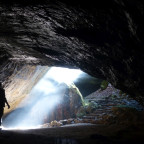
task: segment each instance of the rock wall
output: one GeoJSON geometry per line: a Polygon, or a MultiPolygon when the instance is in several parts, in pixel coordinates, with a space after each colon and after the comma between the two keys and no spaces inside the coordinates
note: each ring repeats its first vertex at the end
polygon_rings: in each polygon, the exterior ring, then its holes
{"type": "MultiPolygon", "coordinates": [[[[143,20],[144,16],[144,2],[141,0],[112,0],[106,1],[104,0],[92,2],[76,0],[71,1],[61,0],[47,0],[39,1],[31,0],[27,1],[13,0],[10,2],[6,0],[2,0],[0,3],[0,50],[5,52],[11,62],[22,63],[28,63],[46,65],[57,65],[67,67],[77,67],[94,76],[99,78],[106,79],[114,86],[122,90],[127,92],[137,99],[142,103],[144,102],[144,86],[143,82],[144,78],[144,66],[143,49],[144,45],[143,41],[144,35],[144,24],[143,20]]],[[[7,69],[2,69],[6,73],[7,69]]]]}
{"type": "Polygon", "coordinates": [[[48,69],[48,67],[26,65],[22,65],[20,69],[17,67],[15,67],[13,74],[9,77],[5,83],[5,89],[6,97],[11,107],[10,109],[7,109],[7,107],[5,107],[5,113],[9,112],[15,109],[20,103],[30,92],[33,87],[41,78],[47,71],[48,69]]]}
{"type": "Polygon", "coordinates": [[[115,124],[120,126],[125,125],[127,126],[138,125],[138,124],[143,125],[144,115],[144,107],[141,105],[135,100],[130,97],[125,93],[121,93],[123,92],[115,88],[109,84],[107,88],[104,90],[100,89],[84,98],[84,102],[85,102],[84,106],[81,106],[77,113],[77,116],[81,119],[78,119],[77,123],[83,123],[81,122],[88,123],[110,125],[115,125],[115,124]]]}

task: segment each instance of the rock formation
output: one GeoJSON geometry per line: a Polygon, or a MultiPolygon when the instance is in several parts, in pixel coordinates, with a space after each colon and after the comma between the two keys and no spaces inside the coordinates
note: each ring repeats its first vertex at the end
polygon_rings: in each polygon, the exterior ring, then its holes
{"type": "Polygon", "coordinates": [[[8,101],[11,106],[10,110],[9,108],[8,110],[6,106],[5,109],[5,113],[9,112],[15,109],[21,102],[30,92],[35,85],[42,77],[48,70],[48,67],[36,66],[24,65],[20,67],[20,70],[18,67],[14,67],[14,72],[8,79],[5,84],[5,90],[6,96],[8,101]]]}
{"type": "Polygon", "coordinates": [[[62,95],[61,93],[60,96],[61,94],[61,99],[60,103],[57,104],[57,105],[51,113],[46,116],[44,123],[50,122],[54,120],[61,120],[71,118],[75,118],[76,116],[76,114],[78,110],[82,104],[82,99],[83,99],[78,89],[75,85],[71,85],[69,88],[66,84],[61,84],[60,86],[63,91],[62,95]]]}
{"type": "Polygon", "coordinates": [[[100,89],[84,98],[85,104],[84,106],[81,106],[77,113],[77,115],[80,119],[77,120],[77,122],[81,123],[83,122],[88,123],[103,124],[114,125],[112,124],[121,125],[119,126],[124,125],[129,126],[133,124],[133,125],[137,125],[139,124],[143,125],[144,111],[144,107],[141,105],[136,101],[130,97],[126,93],[122,93],[120,90],[116,89],[112,86],[109,84],[107,88],[104,90],[100,89]]]}
{"type": "Polygon", "coordinates": [[[141,0],[112,0],[106,1],[104,0],[92,2],[76,0],[71,1],[63,0],[37,0],[39,1],[31,0],[27,1],[15,0],[7,1],[9,0],[1,0],[0,5],[0,78],[3,82],[7,77],[13,73],[12,69],[13,63],[20,64],[25,64],[27,63],[35,65],[39,64],[42,65],[51,65],[67,67],[79,68],[92,75],[99,78],[106,79],[114,86],[122,90],[127,92],[137,99],[142,103],[144,102],[144,86],[143,82],[144,78],[144,68],[143,47],[144,29],[143,14],[144,2],[141,0]],[[6,66],[9,62],[9,67],[6,66]]]}
{"type": "MultiPolygon", "coordinates": [[[[64,83],[60,83],[62,84],[57,85],[56,92],[53,92],[49,94],[44,95],[38,95],[38,97],[40,96],[39,100],[36,101],[36,100],[32,98],[37,97],[37,95],[32,95],[32,94],[23,101],[27,101],[26,102],[22,102],[18,107],[11,112],[6,115],[3,121],[3,125],[6,127],[26,127],[37,126],[39,125],[48,123],[55,120],[62,120],[70,118],[75,118],[78,110],[82,104],[83,98],[77,87],[73,84],[72,84],[69,86],[64,83]],[[53,101],[59,97],[60,98],[53,107],[53,101]]],[[[18,98],[14,98],[12,99],[16,99],[18,98]]]]}

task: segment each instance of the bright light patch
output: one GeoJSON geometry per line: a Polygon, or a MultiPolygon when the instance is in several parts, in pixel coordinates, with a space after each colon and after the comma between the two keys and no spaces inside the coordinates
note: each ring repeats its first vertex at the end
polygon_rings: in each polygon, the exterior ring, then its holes
{"type": "Polygon", "coordinates": [[[12,112],[5,118],[5,122],[8,124],[7,128],[3,128],[6,129],[19,129],[23,130],[26,129],[30,129],[39,128],[39,125],[43,124],[44,120],[44,118],[48,116],[49,113],[53,111],[54,107],[59,103],[61,102],[61,98],[64,92],[64,88],[59,84],[63,83],[70,84],[72,83],[83,74],[83,72],[79,70],[75,69],[62,68],[58,67],[53,67],[48,70],[48,71],[43,77],[33,88],[28,96],[20,105],[16,110],[12,112]]]}
{"type": "Polygon", "coordinates": [[[6,128],[2,126],[2,128],[1,126],[2,130],[25,130],[32,129],[36,129],[40,128],[40,126],[30,127],[21,127],[23,126],[17,127],[12,127],[6,128]]]}
{"type": "Polygon", "coordinates": [[[83,72],[81,70],[77,69],[59,68],[61,67],[52,67],[48,72],[46,75],[46,77],[50,77],[57,81],[57,82],[61,83],[63,82],[67,84],[70,84],[76,80],[83,72]]]}

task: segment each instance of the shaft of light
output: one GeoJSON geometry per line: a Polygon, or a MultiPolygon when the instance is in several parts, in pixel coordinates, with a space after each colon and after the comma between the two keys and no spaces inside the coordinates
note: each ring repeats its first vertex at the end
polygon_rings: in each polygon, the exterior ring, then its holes
{"type": "Polygon", "coordinates": [[[19,106],[16,110],[12,112],[5,118],[4,123],[8,124],[6,126],[6,127],[12,129],[25,129],[37,127],[43,123],[44,119],[44,117],[48,115],[54,108],[57,104],[61,102],[61,98],[64,90],[60,86],[61,83],[64,83],[68,85],[72,83],[83,74],[83,72],[79,70],[75,69],[61,68],[57,67],[53,67],[48,70],[48,71],[39,82],[35,85],[30,93],[25,99],[19,106]]]}

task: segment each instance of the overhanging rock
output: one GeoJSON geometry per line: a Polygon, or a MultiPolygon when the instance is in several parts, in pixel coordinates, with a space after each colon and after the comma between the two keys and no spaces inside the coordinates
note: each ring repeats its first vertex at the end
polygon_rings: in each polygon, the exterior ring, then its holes
{"type": "MultiPolygon", "coordinates": [[[[0,2],[0,50],[9,53],[9,59],[11,62],[20,63],[18,62],[46,65],[54,65],[68,67],[79,68],[92,75],[99,78],[106,79],[116,87],[131,94],[142,102],[144,102],[143,98],[144,92],[143,88],[144,86],[143,82],[144,76],[144,69],[143,46],[144,48],[143,40],[144,36],[143,9],[144,3],[140,0],[130,0],[132,1],[124,0],[110,0],[106,2],[102,0],[101,2],[91,3],[77,1],[69,2],[62,0],[55,1],[51,0],[37,1],[31,0],[25,3],[19,0],[12,0],[10,4],[6,0],[0,2]]],[[[2,60],[2,55],[0,52],[0,57],[2,60]]]]}

